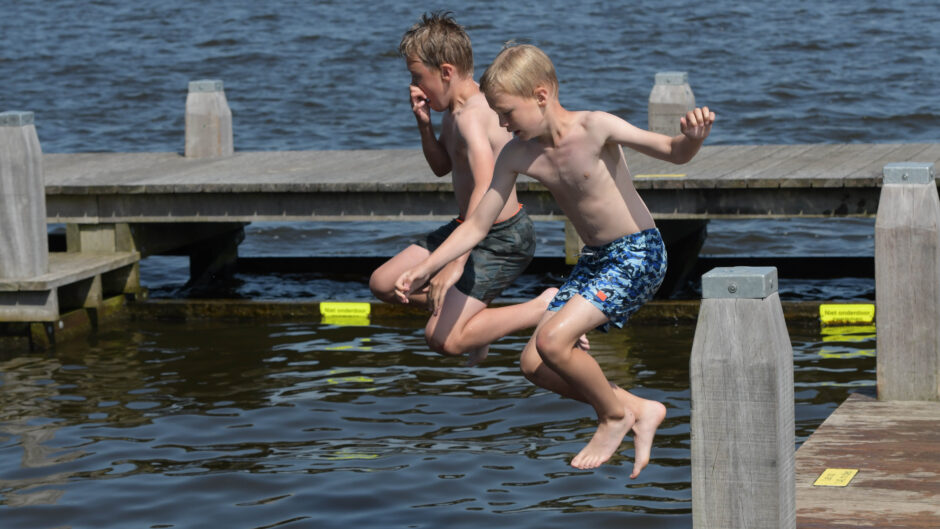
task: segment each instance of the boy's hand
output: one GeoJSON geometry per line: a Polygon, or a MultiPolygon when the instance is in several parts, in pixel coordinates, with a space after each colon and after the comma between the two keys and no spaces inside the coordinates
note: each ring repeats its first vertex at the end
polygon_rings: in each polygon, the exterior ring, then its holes
{"type": "Polygon", "coordinates": [[[413,268],[403,272],[395,282],[395,294],[402,303],[406,304],[410,301],[408,297],[410,293],[424,285],[427,282],[429,274],[422,272],[417,268],[413,268]]]}
{"type": "Polygon", "coordinates": [[[425,125],[430,123],[430,108],[426,94],[418,87],[410,84],[410,100],[413,112],[417,120],[420,125],[425,125]]]}
{"type": "Polygon", "coordinates": [[[438,315],[443,304],[444,298],[446,294],[453,285],[455,285],[462,275],[464,268],[464,260],[459,259],[450,263],[443,268],[430,280],[427,301],[429,310],[433,315],[438,315]]]}
{"type": "Polygon", "coordinates": [[[691,140],[702,141],[709,135],[712,126],[716,118],[715,113],[709,111],[708,107],[696,108],[688,112],[685,117],[680,118],[680,127],[681,133],[691,140]]]}

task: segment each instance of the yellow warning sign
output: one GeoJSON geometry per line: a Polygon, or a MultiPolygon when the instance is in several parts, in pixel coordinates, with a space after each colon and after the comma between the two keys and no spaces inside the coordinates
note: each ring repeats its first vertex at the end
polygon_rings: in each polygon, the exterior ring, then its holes
{"type": "Polygon", "coordinates": [[[817,479],[813,484],[815,486],[823,486],[846,487],[858,472],[858,469],[826,469],[817,479]]]}
{"type": "Polygon", "coordinates": [[[823,325],[850,325],[873,324],[875,315],[875,304],[821,304],[819,308],[820,320],[823,325]]]}
{"type": "Polygon", "coordinates": [[[325,324],[336,325],[363,326],[368,326],[371,308],[371,304],[366,302],[320,302],[320,311],[322,318],[321,322],[325,324]]]}

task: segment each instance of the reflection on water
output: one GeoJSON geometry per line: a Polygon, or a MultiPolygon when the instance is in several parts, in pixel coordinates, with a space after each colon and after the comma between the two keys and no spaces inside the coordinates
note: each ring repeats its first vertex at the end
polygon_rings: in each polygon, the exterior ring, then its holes
{"type": "MultiPolygon", "coordinates": [[[[694,327],[638,327],[591,336],[593,353],[613,381],[665,403],[670,411],[656,439],[652,463],[635,482],[627,478],[633,462],[630,442],[603,468],[591,472],[572,469],[567,462],[591,436],[594,426],[588,406],[563,399],[530,385],[517,370],[517,357],[527,335],[510,336],[495,345],[485,366],[471,369],[428,352],[417,321],[413,327],[341,327],[292,322],[262,324],[133,322],[124,328],[102,332],[90,341],[60,345],[52,354],[7,358],[0,362],[0,499],[4,529],[46,527],[479,527],[482,523],[498,527],[688,527],[690,523],[689,414],[688,363],[694,327]]],[[[824,335],[794,329],[797,435],[799,443],[852,391],[874,391],[874,334],[853,328],[824,335]]]]}

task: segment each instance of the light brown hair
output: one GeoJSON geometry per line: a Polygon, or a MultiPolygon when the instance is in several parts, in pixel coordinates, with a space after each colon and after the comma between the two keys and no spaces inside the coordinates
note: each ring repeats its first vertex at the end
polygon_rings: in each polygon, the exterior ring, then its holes
{"type": "Polygon", "coordinates": [[[534,97],[535,89],[539,86],[543,86],[548,89],[556,96],[558,95],[558,83],[556,74],[553,64],[547,55],[537,47],[532,45],[509,45],[502,50],[486,70],[480,80],[480,88],[488,97],[498,92],[519,97],[534,97]]]}
{"type": "Polygon", "coordinates": [[[472,76],[474,71],[472,47],[469,37],[462,26],[457,23],[450,12],[435,12],[430,14],[424,13],[419,22],[414,25],[403,35],[399,47],[399,54],[405,58],[416,58],[426,65],[438,69],[445,63],[454,65],[460,74],[472,76]]]}

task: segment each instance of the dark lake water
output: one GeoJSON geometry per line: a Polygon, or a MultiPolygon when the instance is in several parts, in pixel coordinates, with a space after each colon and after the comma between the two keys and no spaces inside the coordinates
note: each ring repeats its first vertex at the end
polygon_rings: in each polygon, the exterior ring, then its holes
{"type": "MultiPolygon", "coordinates": [[[[612,463],[594,472],[576,472],[565,463],[593,432],[588,409],[530,386],[515,367],[525,334],[500,340],[485,366],[470,370],[428,352],[418,322],[402,326],[336,327],[302,322],[206,323],[130,322],[40,354],[0,355],[0,528],[206,527],[417,528],[458,527],[690,527],[688,359],[693,327],[635,327],[592,338],[595,354],[612,380],[665,403],[670,411],[654,445],[653,462],[636,482],[628,479],[633,447],[627,442],[612,463]]],[[[562,103],[573,109],[603,109],[645,127],[647,99],[656,71],[686,70],[697,101],[719,112],[710,144],[768,143],[933,142],[939,138],[940,11],[934,0],[891,2],[605,2],[378,2],[209,0],[198,2],[0,1],[4,23],[0,38],[0,110],[32,110],[44,152],[182,151],[186,84],[195,79],[222,79],[233,115],[236,150],[419,148],[407,99],[408,75],[395,51],[401,34],[425,9],[451,9],[472,37],[479,74],[507,39],[538,44],[553,58],[560,76],[562,103]]],[[[870,329],[824,333],[792,328],[796,378],[797,442],[801,442],[851,391],[873,392],[875,337],[870,329]]],[[[715,255],[873,255],[872,219],[712,221],[704,253],[715,255]]],[[[242,255],[391,255],[427,225],[291,223],[249,225],[242,255]]],[[[236,297],[306,299],[367,298],[362,286],[322,277],[244,276],[234,290],[236,297]]],[[[781,285],[781,291],[797,299],[872,299],[871,281],[848,278],[781,285]]],[[[156,297],[185,297],[186,262],[157,256],[142,263],[143,281],[156,297]]],[[[544,222],[539,228],[540,255],[561,254],[561,225],[544,222]]]]}

